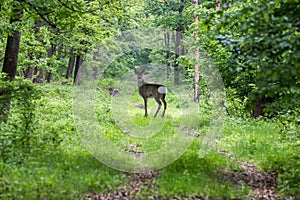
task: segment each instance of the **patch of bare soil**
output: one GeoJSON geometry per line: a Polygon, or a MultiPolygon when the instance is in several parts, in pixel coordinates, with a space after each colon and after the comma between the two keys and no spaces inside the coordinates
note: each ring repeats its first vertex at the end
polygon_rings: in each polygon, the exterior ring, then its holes
{"type": "Polygon", "coordinates": [[[278,199],[278,197],[275,190],[277,187],[276,173],[270,173],[266,172],[260,173],[257,168],[249,163],[245,162],[239,162],[239,165],[245,170],[242,172],[234,172],[224,171],[222,172],[227,180],[230,180],[232,183],[237,184],[241,182],[243,182],[247,185],[251,187],[253,191],[253,194],[248,195],[248,199],[252,199],[254,200],[258,199],[269,200],[273,200],[278,199]]]}
{"type": "MultiPolygon", "coordinates": [[[[140,200],[147,199],[160,200],[164,199],[183,200],[218,200],[218,198],[207,197],[197,196],[175,197],[171,197],[165,198],[159,195],[157,191],[156,185],[154,181],[158,176],[158,172],[149,171],[144,173],[134,174],[126,174],[126,178],[128,179],[128,184],[119,186],[117,191],[110,191],[103,194],[95,193],[84,196],[84,200],[140,200]]],[[[229,171],[221,170],[221,172],[224,176],[225,179],[230,181],[234,184],[238,184],[242,182],[247,185],[251,187],[253,192],[246,197],[247,200],[294,200],[293,196],[284,198],[280,196],[276,193],[277,183],[277,177],[275,173],[265,172],[259,172],[258,168],[250,163],[246,162],[238,162],[238,163],[244,171],[229,171]]],[[[223,152],[218,152],[224,155],[229,158],[234,158],[234,155],[221,151],[223,152]]],[[[132,151],[132,153],[139,157],[139,152],[132,151]]]]}
{"type": "MultiPolygon", "coordinates": [[[[282,199],[289,200],[293,200],[293,198],[291,197],[284,198],[276,194],[277,182],[277,177],[275,173],[265,172],[259,172],[258,168],[255,166],[247,162],[238,162],[238,163],[244,171],[243,172],[221,171],[226,179],[230,181],[235,184],[242,182],[251,187],[253,192],[253,193],[248,195],[247,200],[284,200],[282,199]]],[[[233,159],[234,155],[224,152],[218,152],[228,157],[233,159]]]]}
{"type": "Polygon", "coordinates": [[[152,191],[156,191],[155,185],[152,181],[158,176],[158,172],[150,171],[146,172],[137,174],[126,174],[126,176],[129,182],[129,184],[120,186],[118,190],[119,191],[100,194],[96,193],[87,195],[84,198],[84,200],[141,200],[146,198],[147,199],[159,199],[157,193],[154,193],[147,197],[143,197],[140,195],[144,189],[150,190],[152,191]]]}

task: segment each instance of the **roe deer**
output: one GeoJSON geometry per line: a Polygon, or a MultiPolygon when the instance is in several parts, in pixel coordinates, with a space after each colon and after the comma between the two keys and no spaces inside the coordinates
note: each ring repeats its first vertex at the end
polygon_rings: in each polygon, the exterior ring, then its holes
{"type": "Polygon", "coordinates": [[[162,117],[164,117],[167,106],[167,104],[165,100],[165,97],[167,93],[167,89],[164,85],[158,84],[145,83],[144,81],[143,72],[145,69],[141,71],[135,69],[135,74],[137,75],[137,79],[139,91],[139,94],[143,97],[144,101],[145,111],[145,117],[149,116],[148,115],[147,108],[147,102],[148,98],[154,98],[158,104],[158,108],[154,116],[155,117],[156,117],[160,109],[162,104],[161,101],[162,101],[164,105],[164,109],[162,115],[162,117]]]}

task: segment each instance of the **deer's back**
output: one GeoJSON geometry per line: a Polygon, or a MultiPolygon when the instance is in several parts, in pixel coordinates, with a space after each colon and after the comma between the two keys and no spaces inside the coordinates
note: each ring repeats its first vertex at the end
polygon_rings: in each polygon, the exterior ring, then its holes
{"type": "Polygon", "coordinates": [[[158,96],[160,98],[164,97],[167,94],[163,93],[160,93],[158,88],[161,87],[165,87],[165,86],[158,84],[144,84],[140,87],[139,88],[139,93],[142,97],[147,98],[152,98],[156,96],[158,96]]]}

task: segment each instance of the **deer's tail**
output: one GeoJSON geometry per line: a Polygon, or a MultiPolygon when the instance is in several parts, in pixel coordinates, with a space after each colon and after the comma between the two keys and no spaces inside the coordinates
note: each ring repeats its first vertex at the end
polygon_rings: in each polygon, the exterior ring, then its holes
{"type": "Polygon", "coordinates": [[[159,86],[161,87],[158,87],[158,92],[162,94],[167,94],[167,87],[163,86],[159,86]]]}

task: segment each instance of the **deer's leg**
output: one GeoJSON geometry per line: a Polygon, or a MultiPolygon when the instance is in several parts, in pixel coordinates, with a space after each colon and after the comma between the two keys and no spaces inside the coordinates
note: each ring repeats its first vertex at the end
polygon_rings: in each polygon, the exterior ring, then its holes
{"type": "Polygon", "coordinates": [[[163,112],[162,117],[164,117],[166,109],[167,109],[167,104],[165,100],[165,95],[162,99],[163,105],[164,103],[164,108],[163,112]]]}
{"type": "Polygon", "coordinates": [[[155,99],[158,104],[158,108],[154,116],[155,117],[156,117],[160,109],[162,104],[159,98],[155,98],[155,99]]]}
{"type": "Polygon", "coordinates": [[[144,102],[145,110],[145,117],[149,116],[148,115],[147,110],[147,98],[144,98],[144,102]]]}

